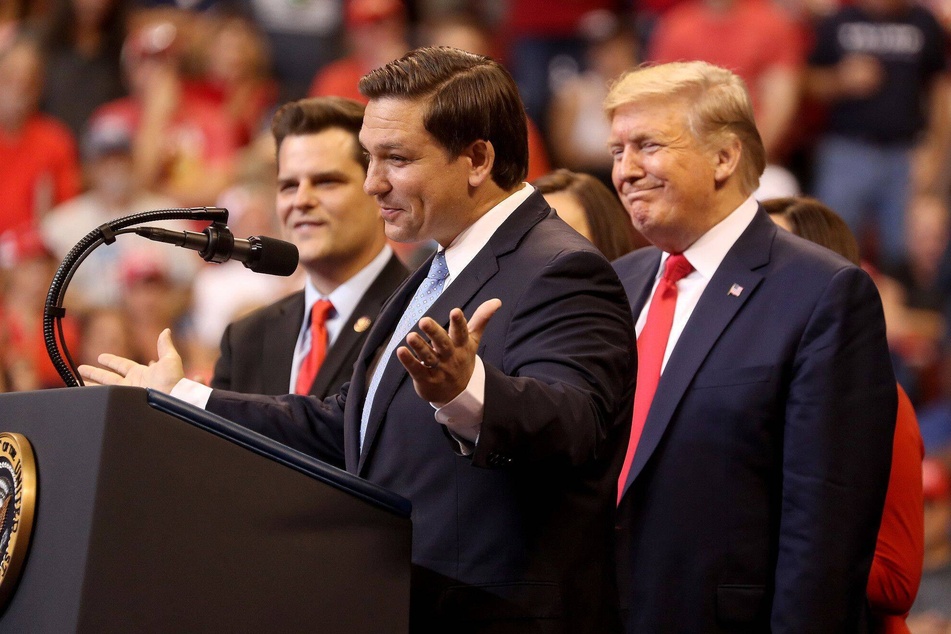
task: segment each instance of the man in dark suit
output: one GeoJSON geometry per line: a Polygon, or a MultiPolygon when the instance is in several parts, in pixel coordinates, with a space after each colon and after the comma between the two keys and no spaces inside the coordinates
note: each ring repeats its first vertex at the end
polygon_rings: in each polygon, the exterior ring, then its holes
{"type": "Polygon", "coordinates": [[[220,354],[211,383],[212,388],[259,394],[303,393],[321,398],[336,393],[349,378],[367,333],[385,301],[407,276],[407,271],[386,243],[383,224],[375,201],[362,190],[368,161],[357,138],[363,121],[364,105],[346,98],[329,97],[298,100],[284,105],[275,115],[271,126],[277,149],[278,184],[276,206],[284,237],[296,245],[308,280],[305,289],[230,324],[222,337],[220,354]],[[322,300],[331,302],[324,324],[325,351],[318,367],[307,371],[307,357],[315,342],[310,317],[313,306],[322,300]]]}
{"type": "MultiPolygon", "coordinates": [[[[616,273],[596,249],[559,219],[540,194],[524,182],[528,157],[525,112],[512,77],[493,60],[452,49],[420,49],[365,76],[360,87],[369,100],[360,139],[370,158],[365,190],[376,198],[389,237],[400,241],[437,240],[440,251],[407,280],[383,309],[359,357],[350,383],[329,399],[248,396],[218,390],[208,395],[207,408],[322,459],[346,465],[347,470],[409,498],[413,505],[413,630],[424,632],[615,632],[620,630],[613,560],[614,497],[630,420],[634,376],[633,329],[628,305],[616,273]],[[405,336],[399,322],[408,322],[412,332],[405,336]]],[[[159,361],[148,367],[104,354],[99,360],[114,372],[83,366],[82,375],[96,382],[144,385],[186,396],[202,388],[185,381],[167,330],[159,339],[159,361]]]]}
{"type": "Polygon", "coordinates": [[[776,228],[752,196],[766,161],[746,89],[734,73],[699,61],[644,68],[628,73],[612,88],[605,105],[612,124],[609,146],[614,157],[613,180],[636,228],[656,246],[633,252],[614,263],[629,296],[639,338],[638,383],[630,445],[619,484],[618,562],[622,612],[627,632],[853,632],[865,630],[865,590],[888,479],[896,397],[880,300],[869,276],[843,258],[776,228]]]}

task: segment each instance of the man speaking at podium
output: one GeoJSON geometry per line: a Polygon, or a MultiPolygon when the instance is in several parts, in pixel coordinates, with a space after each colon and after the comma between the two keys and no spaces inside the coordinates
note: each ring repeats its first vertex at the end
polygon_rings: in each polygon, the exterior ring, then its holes
{"type": "Polygon", "coordinates": [[[207,398],[207,409],[356,474],[408,498],[413,503],[413,594],[410,622],[414,631],[616,632],[620,629],[612,558],[616,486],[630,425],[635,368],[633,328],[626,297],[612,267],[591,245],[560,220],[538,192],[524,182],[528,158],[525,112],[510,74],[490,59],[451,49],[419,49],[363,77],[359,89],[369,99],[359,139],[370,157],[365,190],[377,200],[389,238],[401,241],[435,240],[441,247],[391,298],[372,327],[348,385],[326,400],[296,396],[251,396],[208,389],[183,379],[181,361],[166,330],[158,340],[159,361],[147,367],[107,354],[99,359],[110,371],[83,365],[79,372],[92,382],[152,387],[200,404],[207,398]]]}

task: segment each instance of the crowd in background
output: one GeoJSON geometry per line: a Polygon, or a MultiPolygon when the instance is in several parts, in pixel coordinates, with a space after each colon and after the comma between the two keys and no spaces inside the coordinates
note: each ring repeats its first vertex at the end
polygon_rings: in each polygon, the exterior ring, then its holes
{"type": "MultiPolygon", "coordinates": [[[[926,450],[926,574],[922,591],[935,611],[908,622],[916,632],[951,629],[951,496],[947,473],[951,465],[951,270],[951,160],[951,86],[948,71],[951,0],[875,0],[487,0],[18,0],[0,1],[0,391],[33,390],[63,385],[46,356],[41,326],[47,288],[58,263],[83,236],[108,220],[145,210],[213,205],[226,207],[235,236],[278,234],[274,216],[274,151],[268,126],[277,105],[307,95],[341,95],[363,100],[356,88],[360,76],[419,45],[449,45],[501,59],[519,84],[530,122],[530,181],[561,167],[589,174],[610,185],[611,158],[605,147],[609,127],[600,107],[610,81],[639,62],[702,59],[733,69],[749,86],[769,163],[758,198],[812,193],[843,216],[858,236],[864,263],[880,287],[897,377],[916,407],[926,450]]],[[[208,379],[226,323],[301,287],[303,277],[277,278],[252,274],[237,263],[206,265],[195,255],[123,235],[115,244],[99,247],[73,278],[66,299],[65,339],[77,363],[93,363],[102,350],[147,362],[162,328],[171,323],[190,376],[208,379]]],[[[427,245],[393,245],[412,264],[427,245]]]]}

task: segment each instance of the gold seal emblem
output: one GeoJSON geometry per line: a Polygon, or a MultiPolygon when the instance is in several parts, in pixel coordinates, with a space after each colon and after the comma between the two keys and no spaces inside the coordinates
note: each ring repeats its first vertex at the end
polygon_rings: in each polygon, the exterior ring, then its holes
{"type": "Polygon", "coordinates": [[[17,433],[0,433],[0,608],[6,605],[18,580],[29,545],[33,524],[36,496],[36,468],[32,446],[26,437],[17,433]]]}
{"type": "Polygon", "coordinates": [[[353,328],[356,333],[361,333],[367,330],[370,326],[372,322],[371,318],[367,316],[363,316],[358,318],[354,324],[353,328]]]}

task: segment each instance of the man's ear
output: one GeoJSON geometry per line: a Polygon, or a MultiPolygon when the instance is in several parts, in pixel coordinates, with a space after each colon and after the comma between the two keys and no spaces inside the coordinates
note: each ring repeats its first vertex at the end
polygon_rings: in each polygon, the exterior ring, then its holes
{"type": "Polygon", "coordinates": [[[727,181],[731,176],[737,172],[742,154],[742,143],[738,137],[733,136],[729,141],[719,148],[715,157],[715,168],[714,177],[717,184],[721,185],[727,181]]]}
{"type": "Polygon", "coordinates": [[[469,185],[472,187],[477,187],[491,178],[492,170],[494,165],[495,153],[494,148],[491,142],[487,140],[476,140],[463,151],[463,156],[468,159],[470,163],[469,176],[469,185]]]}

